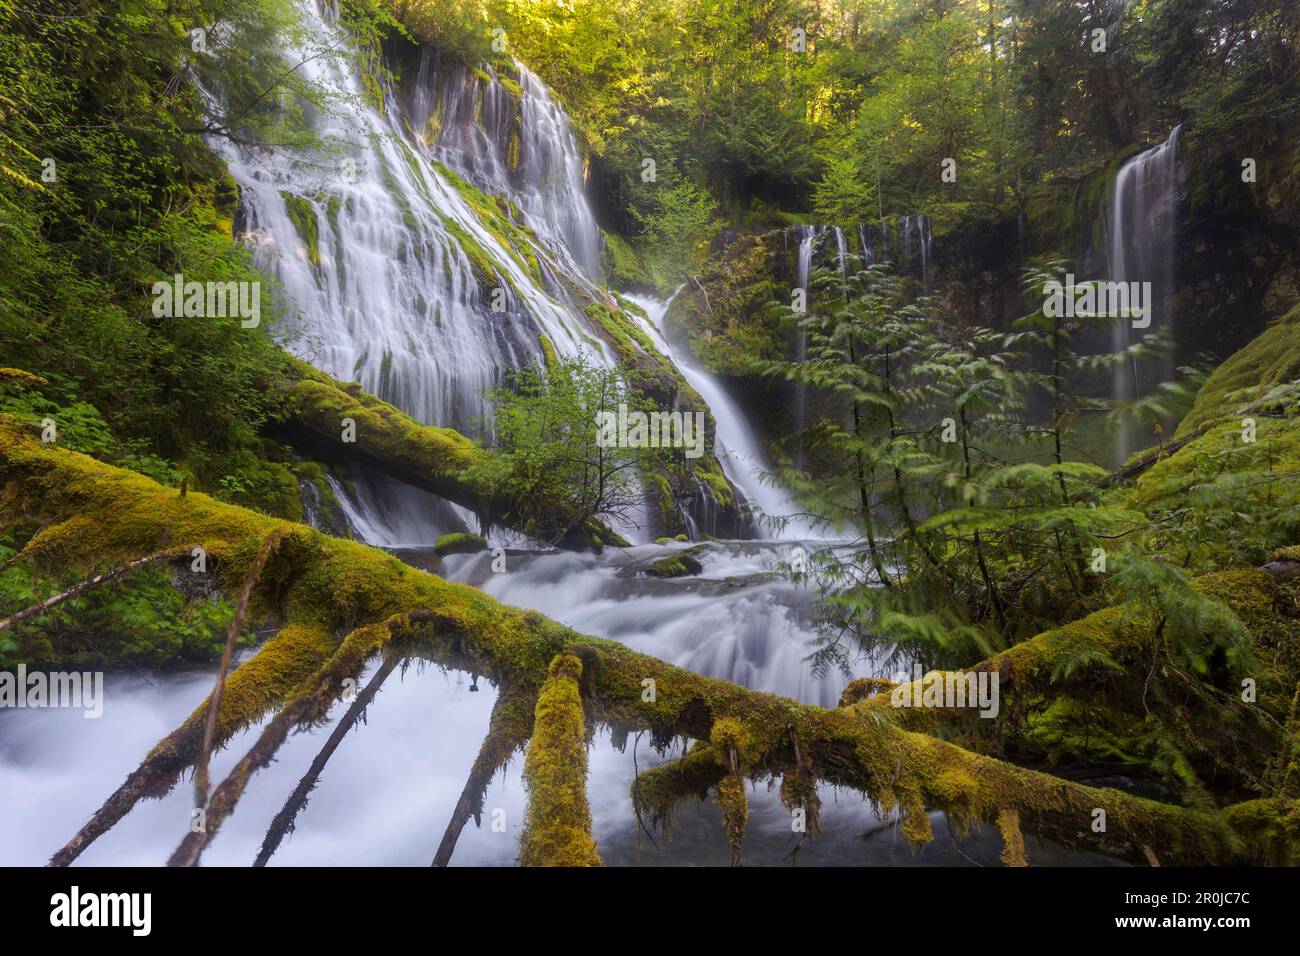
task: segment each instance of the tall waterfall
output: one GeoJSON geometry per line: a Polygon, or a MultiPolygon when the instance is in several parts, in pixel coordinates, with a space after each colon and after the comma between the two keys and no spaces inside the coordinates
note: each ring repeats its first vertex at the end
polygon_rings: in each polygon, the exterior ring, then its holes
{"type": "MultiPolygon", "coordinates": [[[[1183,177],[1178,151],[1182,125],[1175,127],[1164,142],[1129,159],[1118,170],[1111,192],[1106,221],[1106,250],[1107,278],[1114,282],[1150,282],[1150,295],[1151,321],[1150,332],[1160,329],[1172,334],[1172,298],[1174,291],[1174,259],[1178,213],[1183,177]]],[[[1112,397],[1120,401],[1137,397],[1153,383],[1142,383],[1136,363],[1117,363],[1112,374],[1112,397]]],[[[1135,336],[1129,320],[1125,319],[1115,323],[1112,342],[1114,352],[1128,348],[1135,336]]],[[[1135,449],[1127,428],[1116,434],[1118,456],[1123,459],[1135,449]]],[[[1172,371],[1172,357],[1167,357],[1157,371],[1162,380],[1172,371]]]]}
{"type": "MultiPolygon", "coordinates": [[[[253,146],[214,141],[240,188],[239,227],[255,242],[255,260],[282,285],[289,316],[278,331],[285,345],[333,376],[353,381],[421,421],[482,435],[490,412],[482,395],[500,384],[505,370],[544,361],[543,338],[563,356],[583,354],[608,367],[617,359],[585,313],[585,304],[599,298],[601,236],[584,193],[584,161],[566,117],[543,83],[522,65],[476,71],[443,62],[432,48],[404,48],[390,54],[398,80],[373,86],[362,83],[349,56],[312,56],[327,47],[348,48],[330,8],[305,0],[302,7],[310,49],[286,49],[286,58],[329,99],[332,109],[308,111],[316,135],[330,147],[295,158],[253,146]]],[[[389,546],[426,545],[447,530],[477,529],[469,512],[411,487],[357,469],[347,494],[336,488],[348,520],[368,542],[389,546]]]]}

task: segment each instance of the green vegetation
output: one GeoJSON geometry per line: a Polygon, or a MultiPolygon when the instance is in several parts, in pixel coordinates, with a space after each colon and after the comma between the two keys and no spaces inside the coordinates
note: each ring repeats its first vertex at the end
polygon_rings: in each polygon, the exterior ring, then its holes
{"type": "MultiPolygon", "coordinates": [[[[819,781],[864,792],[914,845],[933,839],[927,809],[942,809],[959,833],[982,821],[998,827],[1008,866],[1026,863],[1026,833],[1140,862],[1294,864],[1300,859],[1300,305],[1295,305],[1300,204],[1296,13],[1280,1],[1145,0],[1123,7],[1028,0],[742,0],[342,1],[353,50],[321,48],[291,0],[99,0],[70,9],[51,0],[0,0],[0,667],[161,667],[211,661],[220,654],[256,554],[268,564],[247,582],[249,620],[236,639],[257,653],[230,674],[218,710],[217,745],[274,714],[213,802],[224,815],[291,729],[324,720],[342,682],[390,651],[484,674],[501,688],[511,725],[475,772],[491,774],[529,735],[524,864],[599,865],[585,790],[587,744],[595,727],[696,742],[682,758],[638,777],[633,804],[665,824],[679,800],[714,792],[736,864],[749,818],[746,781],[781,778],[780,801],[816,825],[819,781]],[[610,528],[651,506],[660,543],[688,541],[682,499],[701,494],[738,519],[739,503],[708,441],[699,459],[648,443],[609,441],[597,413],[707,409],[617,292],[566,277],[508,197],[489,195],[442,163],[438,171],[514,264],[574,315],[574,332],[619,361],[612,371],[567,357],[523,318],[499,334],[538,339],[545,363],[504,376],[480,445],[288,357],[283,295],[260,268],[221,148],[229,142],[320,159],[347,145],[321,139],[317,118],[358,104],[327,99],[281,51],[296,48],[357,73],[365,105],[402,109],[387,59],[398,38],[423,40],[520,96],[512,55],[541,72],[578,124],[609,287],[679,293],[667,323],[705,365],[779,407],[797,393],[807,418],[765,408],[782,482],[849,543],[784,570],[815,587],[822,638],[807,663],[817,673],[866,657],[883,666],[999,674],[1005,694],[997,721],[973,721],[968,709],[897,711],[886,676],[853,682],[837,710],[816,708],[690,673],[424,573],[370,547],[303,526],[305,493],[323,527],[346,532],[324,463],[360,465],[473,510],[481,533],[443,535],[437,555],[480,552],[490,528],[507,525],[547,547],[626,545],[610,528]],[[1258,304],[1218,339],[1187,335],[1183,357],[1268,328],[1212,371],[1187,366],[1131,403],[1100,397],[1113,368],[1158,369],[1171,344],[1153,337],[1117,352],[1101,319],[1045,315],[1043,288],[1097,253],[1107,191],[1121,163],[1181,122],[1194,166],[1179,208],[1200,232],[1186,244],[1173,314],[1196,329],[1229,311],[1214,296],[1258,304]],[[795,310],[788,225],[879,226],[925,214],[946,254],[940,279],[870,259],[851,229],[847,272],[814,269],[806,309],[795,310]],[[176,278],[256,288],[260,324],[160,307],[155,287],[176,278]],[[1118,770],[1167,796],[1159,803],[1027,768],[1098,777],[1118,770]],[[1151,445],[1115,470],[1096,451],[1106,433],[1124,427],[1151,445]],[[1110,812],[1113,830],[1100,839],[1086,831],[1094,807],[1110,812]],[[1257,182],[1241,178],[1246,156],[1258,158],[1257,182]]],[[[205,709],[162,740],[60,860],[68,862],[142,798],[162,796],[200,755],[205,709]]],[[[338,224],[341,204],[308,188],[280,194],[316,275],[331,268],[321,223],[338,224]]],[[[501,283],[503,257],[438,210],[482,285],[501,283]]],[[[682,579],[704,571],[698,544],[635,567],[635,574],[682,579]]],[[[520,115],[507,122],[508,166],[521,171],[520,115]]],[[[388,169],[379,169],[411,227],[416,215],[388,169]]]]}
{"type": "MultiPolygon", "coordinates": [[[[546,847],[584,845],[585,801],[576,797],[578,762],[556,759],[562,753],[581,759],[586,715],[626,732],[638,729],[713,741],[705,752],[718,772],[794,774],[799,763],[790,741],[798,739],[813,758],[807,770],[828,781],[864,791],[887,812],[901,806],[914,820],[903,832],[915,843],[930,838],[923,807],[945,809],[960,830],[1017,811],[1022,828],[1061,841],[1139,860],[1154,847],[1164,863],[1278,862],[1295,857],[1286,822],[1294,800],[1247,801],[1227,811],[1181,807],[1071,783],[896,726],[889,720],[864,721],[854,708],[823,710],[674,668],[615,642],[581,636],[534,613],[505,607],[474,588],[442,581],[375,550],[193,494],[183,498],[152,481],[39,441],[14,419],[0,419],[0,478],[5,483],[4,518],[37,520],[44,528],[22,554],[33,567],[74,572],[149,552],[161,527],[170,527],[178,548],[206,541],[223,562],[213,583],[228,593],[239,587],[259,550],[275,541],[267,567],[251,592],[252,619],[275,621],[281,628],[259,654],[232,674],[218,712],[216,744],[269,711],[295,713],[308,722],[341,691],[338,678],[396,641],[408,651],[471,667],[493,679],[550,690],[548,708],[538,699],[537,722],[549,724],[528,753],[541,798],[569,810],[543,817],[540,824],[566,823],[563,842],[541,827],[533,832],[546,847]],[[1101,839],[1079,826],[1097,807],[1105,810],[1111,825],[1101,839]],[[654,680],[657,694],[642,693],[646,678],[654,680]]],[[[144,797],[164,794],[196,757],[205,705],[158,745],[53,862],[65,866],[144,797]]],[[[732,832],[744,824],[738,800],[728,799],[727,815],[732,832]]],[[[231,809],[255,760],[230,781],[231,809]]],[[[691,792],[663,793],[671,781],[646,788],[664,800],[685,799],[691,792]]],[[[294,722],[288,716],[277,725],[277,736],[294,722]]]]}
{"type": "MultiPolygon", "coordinates": [[[[808,335],[804,361],[769,363],[767,372],[814,386],[848,405],[848,412],[816,420],[795,441],[829,465],[822,476],[787,468],[785,477],[814,509],[857,537],[853,552],[820,552],[807,572],[820,593],[825,637],[813,660],[817,667],[843,666],[860,651],[898,666],[959,669],[1027,646],[1022,642],[1067,620],[1047,669],[1056,692],[1032,699],[1008,722],[1022,729],[1013,746],[1043,759],[1125,763],[1159,776],[1191,803],[1208,804],[1207,777],[1228,768],[1236,785],[1269,793],[1260,773],[1277,741],[1265,724],[1286,719],[1279,705],[1297,676],[1290,664],[1278,674],[1271,708],[1242,707],[1222,690],[1259,677],[1264,648],[1290,645],[1293,635],[1270,639],[1270,613],[1257,609],[1250,625],[1238,613],[1242,594],[1219,586],[1195,586],[1190,573],[1257,565],[1299,534],[1295,476],[1300,474],[1297,386],[1264,386],[1255,433],[1244,441],[1242,421],[1228,421],[1151,465],[1132,488],[1111,482],[1107,469],[1070,458],[1076,423],[1087,414],[1144,421],[1161,434],[1160,422],[1192,404],[1189,388],[1174,381],[1135,403],[1103,401],[1078,392],[1079,384],[1154,347],[1145,341],[1117,354],[1082,350],[1099,318],[1051,318],[1037,307],[1009,335],[954,320],[883,266],[873,264],[847,277],[824,271],[815,275],[813,302],[833,304],[796,317],[808,335]],[[1154,628],[1164,680],[1141,686],[1143,720],[1101,693],[1132,699],[1141,683],[1139,662],[1114,658],[1105,628],[1154,628]],[[1220,728],[1232,726],[1237,748],[1206,747],[1205,740],[1217,735],[1188,714],[1206,714],[1220,728]],[[1048,416],[1030,414],[1030,402],[1038,397],[1048,416]],[[1081,680],[1091,690],[1077,697],[1069,686],[1081,680]]],[[[1064,273],[1064,263],[1026,271],[1025,302],[1041,305],[1043,284],[1064,273]]]]}
{"type": "Polygon", "coordinates": [[[603,439],[604,431],[597,427],[599,414],[617,414],[620,404],[630,410],[653,410],[647,400],[635,396],[624,373],[592,367],[585,359],[560,359],[546,368],[523,368],[513,374],[509,386],[493,394],[494,409],[492,454],[469,468],[467,476],[493,500],[506,502],[507,512],[502,517],[546,544],[568,541],[587,530],[593,521],[629,518],[640,501],[635,476],[662,454],[658,448],[621,446],[603,439]]]}
{"type": "MultiPolygon", "coordinates": [[[[1157,140],[1189,113],[1197,115],[1193,138],[1213,153],[1256,156],[1267,168],[1267,192],[1295,207],[1295,116],[1296,20],[1281,0],[1223,5],[1209,0],[1152,0],[1120,10],[1109,4],[1063,4],[1041,0],[959,0],[937,4],[758,0],[723,5],[674,0],[539,2],[484,0],[451,6],[429,0],[394,5],[412,32],[473,63],[519,57],[541,73],[573,114],[592,154],[594,182],[610,222],[642,251],[649,281],[668,289],[701,267],[700,248],[711,232],[709,207],[735,226],[785,225],[791,212],[845,225],[904,214],[929,214],[936,232],[985,229],[1028,208],[1051,210],[1038,227],[1051,232],[1084,177],[1136,143],[1157,140]],[[505,50],[492,48],[495,28],[504,30],[505,50]],[[1105,30],[1105,52],[1093,49],[1097,29],[1105,30]],[[955,161],[955,179],[942,179],[947,159],[955,161]],[[646,177],[646,159],[654,160],[654,178],[646,177]]],[[[1101,196],[1095,196],[1076,225],[1091,230],[1101,196]]],[[[615,272],[637,284],[638,270],[615,272]]]]}

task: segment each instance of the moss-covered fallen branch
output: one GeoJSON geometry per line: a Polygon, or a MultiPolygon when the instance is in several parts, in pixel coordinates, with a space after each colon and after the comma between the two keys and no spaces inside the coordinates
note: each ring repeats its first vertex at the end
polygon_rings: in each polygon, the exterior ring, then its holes
{"type": "MultiPolygon", "coordinates": [[[[886,813],[900,806],[917,825],[904,829],[910,839],[926,839],[924,807],[942,809],[960,826],[979,820],[995,822],[1007,807],[1018,811],[1022,828],[1074,847],[1143,862],[1143,847],[1159,847],[1163,863],[1205,864],[1280,857],[1276,838],[1255,846],[1234,828],[1232,815],[1169,805],[1102,788],[1086,787],[974,753],[854,708],[826,710],[685,671],[612,642],[580,635],[537,614],[503,606],[475,588],[443,581],[356,542],[327,537],[303,526],[290,526],[250,598],[250,616],[287,625],[251,660],[232,673],[219,711],[217,744],[299,692],[350,631],[416,610],[428,611],[418,653],[488,676],[493,682],[539,686],[551,676],[571,701],[578,693],[578,675],[548,673],[552,659],[566,649],[582,659],[582,707],[589,722],[609,724],[618,734],[647,729],[661,747],[676,736],[708,741],[719,718],[730,718],[740,728],[732,735],[748,776],[783,773],[796,764],[795,739],[818,779],[863,791],[886,813]],[[1103,834],[1091,830],[1095,810],[1104,810],[1109,825],[1103,834]]],[[[31,558],[81,572],[153,553],[164,538],[177,547],[205,544],[217,560],[216,584],[229,593],[238,587],[267,533],[284,523],[194,493],[182,499],[173,490],[78,454],[43,444],[14,421],[0,417],[0,513],[6,521],[33,520],[51,529],[78,523],[77,533],[45,534],[45,546],[31,558]]],[[[195,755],[203,712],[201,706],[184,726],[164,740],[88,825],[52,862],[67,863],[144,796],[163,795],[195,755]]]]}
{"type": "Polygon", "coordinates": [[[389,654],[384,659],[366,685],[357,695],[333,729],[295,789],[271,823],[254,863],[253,867],[264,867],[285,837],[292,832],[297,815],[306,804],[308,796],[315,787],[321,773],[339,745],[363,714],[399,661],[397,654],[389,654]]]}
{"type": "Polygon", "coordinates": [[[341,642],[338,649],[306,683],[293,693],[264,729],[250,750],[233,768],[207,801],[201,827],[191,827],[168,863],[173,866],[196,866],[203,850],[235,807],[253,773],[270,763],[276,752],[294,728],[323,720],[333,702],[343,693],[346,680],[358,678],[368,660],[383,649],[393,637],[423,624],[430,616],[418,611],[399,615],[383,623],[361,626],[341,642]]]}
{"type": "MultiPolygon", "coordinates": [[[[422,424],[390,404],[366,393],[357,383],[339,383],[302,362],[290,362],[290,380],[286,383],[281,428],[290,440],[325,460],[357,461],[370,468],[474,511],[486,527],[498,523],[511,526],[511,504],[477,483],[470,468],[492,453],[453,429],[422,424]]],[[[578,530],[563,544],[574,547],[626,543],[603,523],[596,522],[578,530]]]]}
{"type": "Polygon", "coordinates": [[[586,730],[579,684],[584,666],[577,656],[562,652],[551,662],[549,675],[538,697],[533,733],[524,765],[524,779],[529,797],[527,815],[518,859],[523,866],[597,866],[601,863],[591,831],[591,818],[586,792],[587,762],[586,730]]]}

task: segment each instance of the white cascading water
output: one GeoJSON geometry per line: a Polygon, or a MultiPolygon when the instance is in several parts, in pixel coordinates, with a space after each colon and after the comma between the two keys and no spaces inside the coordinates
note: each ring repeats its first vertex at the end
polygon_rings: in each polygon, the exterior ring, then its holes
{"type": "Polygon", "coordinates": [[[876,263],[876,259],[875,251],[870,240],[867,224],[863,223],[858,225],[859,240],[863,253],[863,266],[870,266],[876,263]]]}
{"type": "Polygon", "coordinates": [[[923,288],[928,289],[932,246],[930,223],[929,217],[922,215],[908,215],[899,218],[901,257],[900,269],[904,272],[913,272],[912,263],[914,252],[919,256],[919,270],[923,288]]]}
{"type": "MultiPolygon", "coordinates": [[[[820,537],[814,523],[807,518],[787,490],[769,480],[769,468],[757,438],[740,408],[715,378],[696,365],[693,360],[670,342],[663,329],[663,321],[670,303],[630,294],[628,299],[643,308],[648,318],[642,323],[661,351],[671,359],[689,383],[707,403],[716,423],[715,450],[727,478],[745,497],[755,512],[755,521],[761,537],[806,539],[820,537]],[[770,518],[787,519],[774,523],[770,518]]],[[[640,317],[630,312],[631,317],[639,321],[640,317]]]]}
{"type": "Polygon", "coordinates": [[[842,281],[847,282],[849,271],[849,254],[846,236],[841,227],[835,226],[833,230],[837,251],[837,262],[842,281]]]}
{"type": "MultiPolygon", "coordinates": [[[[383,111],[364,106],[317,112],[315,131],[323,140],[350,144],[346,156],[303,164],[271,150],[214,141],[240,188],[241,220],[257,244],[255,260],[281,283],[293,318],[279,334],[306,359],[336,377],[353,381],[426,423],[448,425],[473,434],[488,411],[482,394],[500,383],[503,369],[541,362],[540,335],[545,335],[562,355],[587,353],[600,363],[613,361],[563,290],[565,282],[582,289],[598,269],[599,234],[581,191],[581,158],[561,111],[538,80],[522,68],[517,170],[508,166],[509,132],[502,126],[510,94],[495,76],[484,85],[466,70],[455,71],[443,88],[479,84],[486,128],[463,116],[474,95],[436,99],[431,53],[421,61],[413,98],[386,89],[383,111]],[[437,163],[510,198],[539,239],[531,249],[552,281],[546,289],[479,218],[437,163]],[[505,297],[505,310],[490,309],[460,232],[486,251],[505,297]],[[451,132],[454,143],[408,132],[409,110],[412,128],[427,132],[438,109],[437,127],[451,132]],[[313,219],[314,251],[295,225],[291,211],[313,219]]],[[[466,513],[418,491],[359,475],[355,518],[364,537],[373,543],[396,546],[430,542],[466,513]]],[[[349,60],[286,50],[305,77],[337,102],[364,103],[366,94],[349,60]]],[[[339,41],[332,19],[307,3],[302,10],[315,44],[325,48],[339,41]]]]}
{"type": "MultiPolygon", "coordinates": [[[[798,250],[796,270],[796,286],[803,291],[805,311],[811,307],[809,283],[816,244],[823,227],[797,226],[800,239],[798,250]]],[[[802,382],[796,382],[795,387],[794,423],[796,432],[803,432],[807,426],[808,386],[802,382]]],[[[797,362],[802,362],[806,359],[807,349],[807,330],[801,326],[798,334],[795,358],[797,362]]]]}
{"type": "MultiPolygon", "coordinates": [[[[1115,323],[1112,335],[1112,348],[1116,353],[1128,347],[1136,337],[1161,329],[1171,334],[1171,301],[1174,291],[1174,256],[1183,174],[1179,156],[1181,125],[1175,127],[1163,143],[1139,153],[1120,166],[1112,188],[1105,222],[1107,279],[1113,282],[1150,282],[1151,326],[1136,334],[1127,318],[1115,323]]],[[[1136,363],[1120,362],[1112,370],[1112,398],[1120,402],[1139,397],[1152,383],[1141,383],[1136,363]]],[[[1123,426],[1116,432],[1117,458],[1122,461],[1135,449],[1130,429],[1123,426]]],[[[1157,371],[1162,380],[1169,378],[1173,363],[1172,356],[1164,356],[1157,371]]]]}

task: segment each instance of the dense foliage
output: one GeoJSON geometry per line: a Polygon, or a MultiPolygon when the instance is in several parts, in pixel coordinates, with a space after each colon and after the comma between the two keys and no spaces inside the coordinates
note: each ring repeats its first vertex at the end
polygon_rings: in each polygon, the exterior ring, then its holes
{"type": "MultiPolygon", "coordinates": [[[[883,0],[489,0],[450,5],[431,0],[403,0],[395,6],[416,32],[434,38],[472,61],[514,54],[533,66],[563,96],[593,151],[596,196],[614,230],[644,236],[652,254],[673,255],[654,278],[665,284],[699,264],[699,249],[712,233],[689,200],[704,189],[724,221],[747,225],[794,216],[845,224],[904,214],[928,214],[940,229],[1012,217],[1028,205],[1034,188],[1095,168],[1132,144],[1161,139],[1171,126],[1195,116],[1199,140],[1212,150],[1233,142],[1244,155],[1267,155],[1286,142],[1300,95],[1295,86],[1300,13],[1282,0],[1085,0],[945,0],[923,3],[883,0]],[[655,162],[655,181],[643,178],[647,158],[655,162]],[[954,160],[955,178],[944,179],[944,160],[954,160]]],[[[1286,177],[1293,143],[1268,161],[1286,177]]]]}

